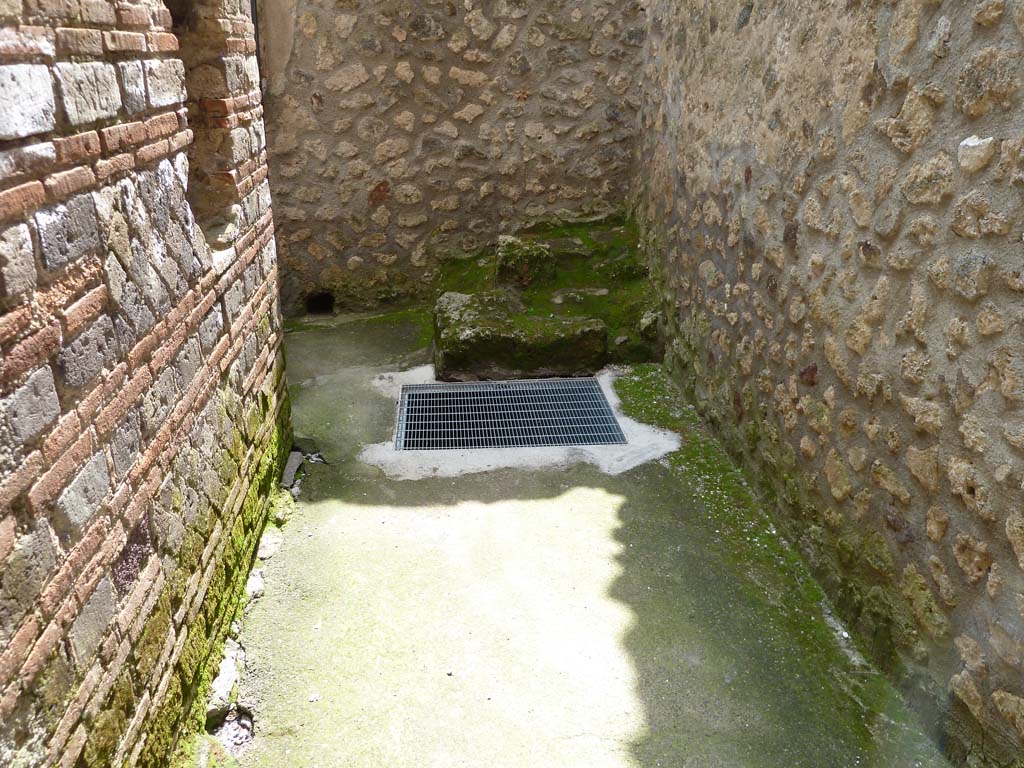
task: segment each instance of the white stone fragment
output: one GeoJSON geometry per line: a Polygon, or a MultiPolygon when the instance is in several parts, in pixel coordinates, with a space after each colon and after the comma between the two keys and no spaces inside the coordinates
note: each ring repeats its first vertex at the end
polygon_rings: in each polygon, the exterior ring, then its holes
{"type": "Polygon", "coordinates": [[[260,540],[257,557],[262,560],[266,560],[272,557],[279,549],[283,541],[283,535],[280,529],[273,526],[267,526],[260,540]]]}
{"type": "Polygon", "coordinates": [[[254,569],[250,574],[247,580],[246,587],[246,591],[247,597],[251,600],[259,598],[264,594],[265,588],[265,582],[263,576],[262,570],[258,569],[254,569]]]}
{"type": "Polygon", "coordinates": [[[960,168],[968,172],[975,172],[985,167],[993,157],[996,148],[994,138],[990,137],[983,139],[976,135],[972,135],[961,142],[958,149],[958,159],[960,168]]]}
{"type": "Polygon", "coordinates": [[[243,648],[235,641],[229,638],[226,642],[224,656],[219,666],[217,675],[211,685],[210,699],[207,704],[207,720],[221,721],[230,710],[232,693],[240,678],[241,672],[244,668],[245,653],[243,648]]]}

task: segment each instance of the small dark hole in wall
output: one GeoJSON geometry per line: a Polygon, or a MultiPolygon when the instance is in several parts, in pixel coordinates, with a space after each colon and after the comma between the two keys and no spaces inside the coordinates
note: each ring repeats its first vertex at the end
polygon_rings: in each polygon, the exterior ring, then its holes
{"type": "Polygon", "coordinates": [[[147,521],[144,517],[135,527],[112,569],[113,581],[119,595],[123,596],[129,593],[137,580],[140,572],[154,550],[147,521]]]}
{"type": "Polygon", "coordinates": [[[316,292],[308,295],[305,300],[306,310],[308,314],[332,314],[334,310],[334,306],[335,300],[333,295],[327,292],[316,292]]]}

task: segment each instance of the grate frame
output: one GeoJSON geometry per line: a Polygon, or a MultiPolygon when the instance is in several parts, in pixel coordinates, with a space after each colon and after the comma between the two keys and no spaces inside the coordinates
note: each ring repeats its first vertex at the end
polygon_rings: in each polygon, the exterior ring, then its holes
{"type": "Polygon", "coordinates": [[[616,417],[597,379],[593,377],[404,385],[401,391],[394,441],[395,449],[399,451],[619,445],[627,442],[616,417]]]}

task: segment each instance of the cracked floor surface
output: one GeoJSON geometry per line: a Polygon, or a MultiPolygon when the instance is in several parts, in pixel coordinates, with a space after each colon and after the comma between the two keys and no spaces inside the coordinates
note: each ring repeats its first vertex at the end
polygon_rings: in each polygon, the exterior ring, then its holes
{"type": "Polygon", "coordinates": [[[426,362],[416,326],[383,318],[337,318],[297,327],[285,338],[296,435],[313,439],[329,464],[307,465],[297,512],[285,528],[280,550],[263,564],[266,594],[247,608],[242,635],[249,664],[239,696],[256,711],[256,739],[240,759],[244,768],[564,767],[871,768],[946,765],[889,685],[848,646],[804,578],[793,571],[745,567],[755,554],[744,547],[785,545],[730,536],[712,501],[682,484],[667,462],[652,462],[613,477],[581,464],[537,470],[502,470],[450,478],[396,481],[357,460],[361,446],[387,439],[394,425],[394,404],[372,386],[373,377],[426,362]]]}

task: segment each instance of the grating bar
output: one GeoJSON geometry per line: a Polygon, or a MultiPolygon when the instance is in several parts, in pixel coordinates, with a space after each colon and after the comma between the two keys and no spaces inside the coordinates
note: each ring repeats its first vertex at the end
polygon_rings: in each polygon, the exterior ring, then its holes
{"type": "Polygon", "coordinates": [[[402,386],[395,443],[397,450],[427,450],[602,445],[627,443],[624,435],[596,378],[561,379],[410,385],[402,386]]]}

